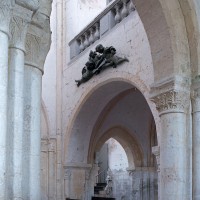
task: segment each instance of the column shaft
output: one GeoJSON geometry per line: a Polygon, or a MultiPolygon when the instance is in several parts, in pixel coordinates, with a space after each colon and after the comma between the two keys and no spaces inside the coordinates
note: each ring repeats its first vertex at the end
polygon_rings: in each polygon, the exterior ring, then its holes
{"type": "Polygon", "coordinates": [[[13,196],[16,200],[22,198],[22,164],[23,144],[22,146],[23,132],[23,93],[24,71],[24,53],[22,50],[15,48],[10,48],[9,79],[9,124],[8,124],[10,135],[13,139],[13,153],[12,151],[13,159],[13,167],[12,171],[13,175],[13,196]]]}
{"type": "Polygon", "coordinates": [[[0,128],[1,132],[0,143],[0,200],[2,200],[6,199],[6,191],[5,193],[6,187],[6,158],[7,154],[6,147],[7,127],[7,114],[8,86],[8,35],[3,32],[0,31],[0,53],[1,51],[0,58],[0,92],[1,96],[0,103],[0,128]]]}
{"type": "Polygon", "coordinates": [[[32,200],[39,200],[41,199],[40,186],[40,155],[41,147],[40,149],[41,141],[40,129],[41,109],[41,92],[42,76],[42,72],[38,69],[28,65],[25,65],[25,77],[24,81],[25,89],[25,101],[24,105],[25,113],[25,119],[27,119],[26,124],[27,124],[26,129],[27,134],[28,132],[29,138],[29,157],[28,155],[29,161],[29,199],[32,200]]]}
{"type": "Polygon", "coordinates": [[[186,117],[185,113],[167,113],[161,116],[162,131],[160,150],[160,171],[161,175],[160,186],[161,193],[160,195],[162,200],[173,200],[171,199],[182,200],[187,199],[186,188],[187,183],[186,180],[186,160],[187,162],[186,155],[186,117]]]}

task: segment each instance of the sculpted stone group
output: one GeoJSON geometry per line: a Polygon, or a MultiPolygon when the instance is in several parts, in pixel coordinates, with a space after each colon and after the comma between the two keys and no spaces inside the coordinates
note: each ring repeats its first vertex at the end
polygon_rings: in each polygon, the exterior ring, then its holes
{"type": "Polygon", "coordinates": [[[96,75],[100,73],[100,72],[108,67],[111,67],[116,68],[118,64],[123,63],[121,62],[127,61],[128,63],[128,59],[126,57],[122,58],[115,55],[116,53],[116,49],[112,46],[108,47],[104,47],[102,46],[104,45],[100,44],[96,46],[95,51],[90,51],[89,58],[82,70],[82,78],[79,80],[75,80],[75,83],[76,81],[78,87],[83,83],[87,81],[92,78],[93,75],[96,75]]]}

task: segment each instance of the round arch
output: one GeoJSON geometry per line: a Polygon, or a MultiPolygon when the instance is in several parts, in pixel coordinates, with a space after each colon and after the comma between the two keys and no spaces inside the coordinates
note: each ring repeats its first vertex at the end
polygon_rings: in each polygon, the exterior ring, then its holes
{"type": "Polygon", "coordinates": [[[88,155],[88,163],[93,163],[94,159],[94,153],[100,151],[100,150],[103,145],[108,139],[113,138],[117,141],[118,141],[125,151],[128,159],[129,169],[134,169],[137,167],[141,167],[143,163],[143,153],[142,149],[138,143],[135,138],[132,137],[124,127],[118,127],[120,126],[116,127],[113,127],[106,131],[100,139],[96,141],[92,141],[96,144],[92,145],[90,141],[90,145],[94,146],[93,147],[89,152],[88,155]]]}
{"type": "Polygon", "coordinates": [[[179,0],[171,0],[167,1],[163,0],[132,0],[135,5],[141,20],[144,26],[150,45],[153,63],[154,67],[154,71],[155,81],[159,81],[165,79],[165,77],[171,77],[177,74],[185,76],[190,76],[190,51],[189,47],[188,40],[187,30],[184,17],[179,0]]]}
{"type": "MultiPolygon", "coordinates": [[[[100,81],[100,83],[93,87],[85,94],[83,99],[80,102],[77,109],[72,118],[71,125],[68,130],[68,134],[65,135],[65,146],[64,159],[65,163],[74,162],[80,162],[87,163],[88,161],[89,143],[92,131],[93,128],[101,112],[112,99],[116,96],[122,92],[126,90],[138,88],[134,85],[140,85],[138,92],[140,92],[150,109],[156,124],[156,131],[160,130],[160,123],[157,111],[154,104],[150,101],[149,96],[149,91],[148,87],[144,85],[142,81],[140,82],[137,77],[137,84],[133,82],[134,78],[130,73],[128,77],[126,73],[124,73],[124,78],[122,73],[120,77],[112,78],[108,80],[100,81]],[[100,102],[105,102],[99,106],[97,109],[91,109],[91,106],[94,106],[94,99],[98,99],[100,102]],[[72,149],[76,149],[73,153],[74,156],[70,156],[72,149]],[[87,137],[87,140],[84,147],[83,142],[87,137]],[[106,95],[105,91],[109,91],[109,95],[106,95]],[[97,118],[95,120],[93,116],[97,114],[97,118]],[[81,157],[79,151],[80,153],[86,155],[81,157]],[[74,143],[77,143],[77,147],[75,147],[74,143]],[[89,125],[86,124],[90,121],[89,125]],[[82,128],[85,126],[87,128],[82,128]],[[87,116],[84,114],[87,113],[87,116]],[[79,141],[79,144],[76,142],[79,141]],[[90,112],[89,110],[93,110],[90,112]],[[90,116],[90,118],[86,117],[90,116]],[[97,95],[102,94],[99,96],[97,95]]],[[[139,160],[136,165],[141,166],[141,159],[135,159],[139,160]]],[[[140,149],[139,147],[135,149],[140,149]]],[[[140,158],[143,156],[139,156],[140,158]]]]}

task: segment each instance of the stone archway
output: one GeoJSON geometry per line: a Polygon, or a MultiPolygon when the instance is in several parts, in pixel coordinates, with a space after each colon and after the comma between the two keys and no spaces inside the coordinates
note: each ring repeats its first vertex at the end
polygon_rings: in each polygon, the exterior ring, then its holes
{"type": "Polygon", "coordinates": [[[179,74],[185,76],[190,76],[190,52],[188,42],[187,32],[183,14],[179,1],[175,1],[153,0],[149,1],[143,0],[133,0],[139,15],[143,24],[150,44],[152,57],[154,68],[155,81],[158,81],[174,75],[179,74]]]}
{"type": "Polygon", "coordinates": [[[88,163],[93,163],[93,160],[95,152],[98,152],[102,146],[108,139],[112,138],[119,142],[125,151],[127,156],[129,166],[127,167],[131,170],[133,170],[137,167],[138,167],[142,166],[143,160],[143,152],[141,146],[140,148],[140,144],[137,143],[136,139],[131,136],[125,128],[121,127],[112,127],[102,135],[102,137],[97,141],[90,141],[91,150],[89,151],[88,156],[88,163]]]}
{"type": "MultiPolygon", "coordinates": [[[[150,143],[149,139],[151,134],[155,134],[152,131],[152,123],[155,125],[151,111],[144,97],[140,91],[130,83],[121,80],[111,81],[95,90],[84,104],[83,104],[75,118],[72,127],[66,153],[67,151],[65,166],[67,176],[65,180],[66,186],[65,190],[66,191],[66,196],[72,198],[83,198],[85,194],[83,186],[84,184],[92,186],[91,173],[94,172],[93,168],[94,148],[102,145],[97,143],[98,140],[103,141],[112,135],[125,146],[125,141],[129,140],[127,150],[129,158],[130,167],[134,170],[135,166],[141,168],[141,169],[155,167],[155,164],[150,157],[152,157],[151,149],[153,145],[157,145],[157,137],[152,146],[147,145],[150,143]],[[119,128],[123,126],[132,133],[129,137],[126,131],[119,128]],[[123,118],[119,116],[114,118],[119,110],[123,118]],[[80,196],[75,196],[77,187],[79,192],[80,196]],[[76,182],[79,177],[81,185],[76,182]],[[122,139],[126,134],[127,136],[126,140],[122,139]],[[113,131],[119,132],[114,136],[113,131]],[[106,132],[105,138],[101,135],[106,132]],[[110,123],[106,124],[106,119],[110,123]],[[110,129],[113,127],[119,127],[117,128],[110,129]],[[134,141],[134,133],[136,138],[134,141]]],[[[87,190],[87,194],[92,195],[92,192],[87,190]]]]}

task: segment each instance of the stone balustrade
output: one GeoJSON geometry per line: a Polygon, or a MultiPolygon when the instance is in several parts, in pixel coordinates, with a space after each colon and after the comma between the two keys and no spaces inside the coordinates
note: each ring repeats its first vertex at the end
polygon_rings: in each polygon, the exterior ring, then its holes
{"type": "Polygon", "coordinates": [[[70,59],[73,59],[96,41],[99,39],[106,33],[113,28],[116,24],[120,23],[123,19],[127,17],[131,12],[135,11],[135,7],[132,2],[131,0],[117,0],[108,5],[105,10],[101,13],[87,26],[76,36],[69,42],[70,50],[70,59]]]}

